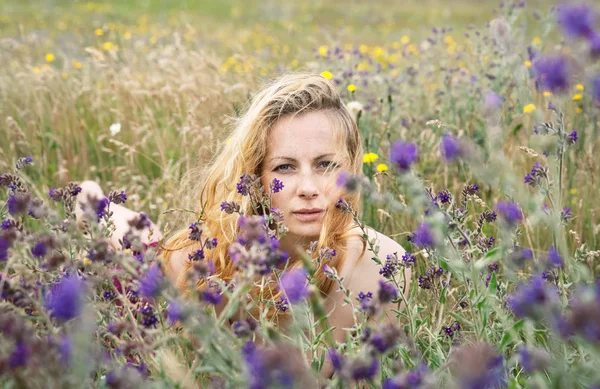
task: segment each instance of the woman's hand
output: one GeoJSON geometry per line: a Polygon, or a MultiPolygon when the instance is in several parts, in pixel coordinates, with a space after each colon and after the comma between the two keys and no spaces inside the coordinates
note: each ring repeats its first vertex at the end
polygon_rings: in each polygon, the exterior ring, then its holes
{"type": "MultiPolygon", "coordinates": [[[[130,229],[129,221],[134,219],[141,214],[118,204],[110,203],[109,209],[112,213],[111,219],[115,225],[115,229],[110,238],[110,242],[114,249],[121,249],[121,245],[120,241],[123,237],[130,229]]],[[[78,224],[85,224],[83,207],[95,206],[89,203],[105,196],[99,184],[93,181],[84,181],[79,186],[83,189],[77,196],[77,202],[75,212],[78,224]]],[[[143,243],[148,244],[161,240],[163,236],[159,227],[150,221],[151,225],[140,231],[132,229],[132,233],[140,237],[143,243]]]]}

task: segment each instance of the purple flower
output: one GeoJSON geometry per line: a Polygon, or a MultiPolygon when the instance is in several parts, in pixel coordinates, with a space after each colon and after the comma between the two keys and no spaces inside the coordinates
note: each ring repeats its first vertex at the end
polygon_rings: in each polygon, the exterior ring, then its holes
{"type": "Polygon", "coordinates": [[[538,275],[532,277],[529,283],[518,286],[513,294],[508,297],[507,302],[509,308],[513,311],[516,316],[521,318],[528,317],[535,319],[540,317],[540,312],[546,307],[551,306],[552,302],[556,300],[557,296],[556,291],[552,290],[542,276],[538,275]]]}
{"type": "Polygon", "coordinates": [[[442,204],[446,203],[450,203],[451,199],[451,195],[447,190],[443,190],[445,191],[438,192],[437,197],[442,204]]]}
{"type": "Polygon", "coordinates": [[[193,222],[188,228],[190,231],[188,236],[190,240],[195,241],[201,241],[202,237],[202,231],[199,226],[198,222],[193,222]]]}
{"type": "Polygon", "coordinates": [[[0,236],[0,262],[5,262],[8,258],[8,250],[11,246],[12,245],[12,241],[10,241],[1,235],[0,236]]]}
{"type": "Polygon", "coordinates": [[[96,209],[95,209],[98,219],[102,219],[106,214],[107,209],[110,203],[108,198],[107,197],[103,197],[103,198],[97,201],[96,204],[96,209]]]}
{"type": "Polygon", "coordinates": [[[563,29],[565,35],[576,38],[584,37],[585,38],[589,38],[593,33],[596,16],[593,9],[586,4],[570,5],[565,4],[558,7],[558,23],[563,29]]]}
{"type": "Polygon", "coordinates": [[[336,180],[336,185],[340,187],[344,187],[346,184],[349,178],[349,173],[345,171],[343,171],[339,173],[336,180]]]}
{"type": "Polygon", "coordinates": [[[60,360],[63,365],[64,366],[68,366],[70,364],[71,358],[72,349],[71,344],[71,340],[68,336],[63,336],[59,344],[58,345],[58,349],[60,357],[60,360]]]}
{"type": "Polygon", "coordinates": [[[426,382],[426,376],[428,371],[426,366],[422,365],[417,368],[413,370],[404,371],[391,378],[388,378],[384,383],[382,389],[418,389],[422,387],[420,386],[426,382]]]}
{"type": "Polygon", "coordinates": [[[155,264],[150,267],[142,280],[141,278],[138,292],[147,299],[151,299],[155,297],[160,291],[163,276],[161,271],[160,266],[155,264]]]}
{"type": "Polygon", "coordinates": [[[47,253],[47,249],[46,242],[42,240],[35,243],[31,250],[33,256],[39,258],[40,258],[44,257],[47,253]]]}
{"type": "Polygon", "coordinates": [[[509,225],[513,225],[522,219],[523,216],[520,208],[518,204],[514,202],[507,202],[501,201],[496,204],[496,210],[503,218],[509,225]]]}
{"type": "Polygon", "coordinates": [[[121,204],[125,203],[127,199],[127,194],[123,191],[120,192],[112,191],[109,194],[109,201],[116,204],[121,204]]]}
{"type": "Polygon", "coordinates": [[[411,241],[416,245],[420,247],[434,247],[435,243],[434,237],[430,228],[427,223],[421,223],[417,228],[415,232],[411,236],[411,241]]]}
{"type": "Polygon", "coordinates": [[[7,207],[9,214],[15,216],[15,215],[27,212],[29,208],[30,196],[29,194],[17,193],[13,195],[10,195],[7,201],[7,207]]]}
{"type": "Polygon", "coordinates": [[[331,362],[334,369],[334,371],[340,371],[343,367],[344,361],[343,357],[334,349],[332,348],[328,350],[327,355],[331,362]]]}
{"type": "Polygon", "coordinates": [[[169,320],[172,324],[176,323],[178,321],[182,320],[183,316],[183,310],[182,305],[179,301],[175,300],[174,300],[169,303],[169,305],[167,309],[167,316],[169,320]]]}
{"type": "Polygon", "coordinates": [[[26,343],[22,342],[17,343],[14,350],[10,355],[8,360],[10,368],[12,369],[26,365],[29,358],[29,350],[26,343]]]}
{"type": "Polygon", "coordinates": [[[272,182],[272,189],[273,193],[277,193],[281,191],[284,187],[283,183],[281,181],[276,178],[274,178],[272,182]]]}
{"type": "Polygon", "coordinates": [[[220,291],[212,289],[207,289],[209,290],[204,290],[202,293],[202,301],[206,302],[212,305],[217,305],[221,303],[222,299],[222,295],[220,291]]]}
{"type": "Polygon", "coordinates": [[[501,108],[504,100],[501,96],[491,91],[490,91],[485,95],[484,102],[484,109],[488,110],[495,111],[501,108]]]}
{"type": "Polygon", "coordinates": [[[297,269],[286,272],[280,279],[280,287],[286,295],[288,300],[291,304],[295,304],[301,301],[304,297],[308,296],[309,292],[307,280],[307,273],[305,269],[301,268],[302,269],[297,269]]]}
{"type": "Polygon", "coordinates": [[[565,91],[570,86],[570,78],[567,60],[564,56],[553,56],[540,58],[534,63],[533,68],[539,86],[544,90],[555,93],[565,91]]]}
{"type": "Polygon", "coordinates": [[[397,298],[397,290],[393,285],[382,280],[379,280],[379,288],[378,295],[379,299],[382,304],[388,303],[397,298]]]}
{"type": "Polygon", "coordinates": [[[395,325],[391,324],[387,324],[382,326],[370,337],[369,342],[378,352],[382,354],[391,348],[393,348],[399,341],[402,335],[401,330],[395,325]]]}
{"type": "Polygon", "coordinates": [[[51,314],[55,318],[59,320],[66,321],[74,318],[80,314],[82,302],[81,297],[83,290],[83,282],[75,275],[71,275],[69,276],[64,276],[57,284],[52,287],[50,292],[46,295],[45,302],[45,307],[51,314]]]}
{"type": "Polygon", "coordinates": [[[453,136],[449,134],[444,134],[441,141],[440,146],[440,151],[445,162],[449,162],[462,156],[463,154],[463,147],[459,141],[453,136]]]}
{"type": "Polygon", "coordinates": [[[377,374],[379,367],[379,361],[377,358],[373,358],[370,360],[359,357],[351,361],[349,366],[351,377],[352,379],[357,381],[365,379],[366,380],[373,378],[377,374]]]}
{"type": "Polygon", "coordinates": [[[523,346],[519,351],[519,359],[522,366],[524,370],[528,373],[533,373],[545,369],[550,362],[550,357],[547,352],[542,350],[534,349],[523,346]]]}
{"type": "Polygon", "coordinates": [[[405,171],[409,170],[411,165],[415,162],[418,156],[418,151],[417,147],[415,143],[406,143],[402,141],[396,141],[392,146],[390,154],[390,159],[397,167],[401,171],[405,171]]]}
{"type": "Polygon", "coordinates": [[[561,267],[564,265],[564,261],[560,254],[555,246],[553,246],[549,249],[548,254],[548,263],[553,267],[561,267]]]}
{"type": "Polygon", "coordinates": [[[567,140],[569,144],[574,144],[578,139],[577,131],[575,130],[573,130],[568,136],[567,140]]]}

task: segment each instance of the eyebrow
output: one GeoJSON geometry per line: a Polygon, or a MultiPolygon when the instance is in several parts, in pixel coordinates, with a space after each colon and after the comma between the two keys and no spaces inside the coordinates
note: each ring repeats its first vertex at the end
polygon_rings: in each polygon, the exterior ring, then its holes
{"type": "MultiPolygon", "coordinates": [[[[268,161],[270,162],[277,159],[289,160],[290,161],[297,162],[297,160],[293,158],[289,157],[279,156],[277,156],[272,158],[268,161]]],[[[328,154],[323,154],[318,156],[315,158],[313,159],[317,160],[326,157],[330,157],[336,155],[333,153],[326,153],[328,154]]]]}

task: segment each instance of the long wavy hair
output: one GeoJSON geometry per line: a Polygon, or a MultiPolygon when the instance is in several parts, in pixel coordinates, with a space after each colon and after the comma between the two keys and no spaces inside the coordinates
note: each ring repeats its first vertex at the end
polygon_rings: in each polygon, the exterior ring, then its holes
{"type": "MultiPolygon", "coordinates": [[[[355,120],[343,102],[335,86],[328,80],[318,74],[296,73],[282,76],[272,81],[254,96],[244,114],[233,122],[233,130],[223,148],[215,157],[205,172],[197,205],[202,212],[201,220],[204,224],[203,230],[218,240],[218,246],[205,256],[215,263],[215,275],[228,282],[233,278],[235,267],[228,253],[229,244],[234,242],[238,233],[237,214],[228,214],[221,211],[220,204],[224,201],[234,201],[242,206],[247,216],[253,213],[247,196],[241,196],[236,189],[236,184],[243,174],[255,174],[260,177],[261,165],[266,154],[269,130],[282,115],[299,114],[314,111],[324,111],[331,121],[337,140],[346,147],[338,151],[347,162],[346,167],[348,173],[356,175],[361,174],[363,153],[361,139],[355,120]]],[[[327,265],[340,271],[347,257],[347,242],[352,226],[352,216],[333,208],[326,213],[321,229],[316,252],[325,247],[336,250],[336,254],[327,265]]],[[[161,248],[163,264],[167,265],[173,252],[180,249],[189,254],[199,249],[199,243],[189,239],[189,229],[185,227],[171,236],[161,248]]],[[[318,288],[324,298],[336,285],[318,268],[315,276],[318,288]]],[[[189,287],[186,275],[193,265],[187,262],[176,284],[184,293],[189,287]]],[[[282,291],[269,287],[262,292],[263,300],[274,302],[282,297],[282,291]]],[[[281,324],[282,314],[272,303],[267,305],[267,317],[281,324]]],[[[344,193],[344,197],[354,210],[358,210],[360,192],[344,193]]],[[[248,312],[256,318],[264,304],[257,304],[248,312]]],[[[297,259],[288,264],[288,270],[302,266],[302,262],[297,259]]],[[[195,285],[200,290],[206,287],[204,280],[195,285]]],[[[250,294],[257,295],[258,290],[253,289],[250,294]]]]}

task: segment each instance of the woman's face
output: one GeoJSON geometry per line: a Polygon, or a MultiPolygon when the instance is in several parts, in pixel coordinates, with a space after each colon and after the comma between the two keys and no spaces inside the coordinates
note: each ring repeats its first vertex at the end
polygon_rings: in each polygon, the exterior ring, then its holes
{"type": "Polygon", "coordinates": [[[261,179],[265,189],[275,177],[285,185],[282,190],[272,195],[272,207],[279,208],[284,215],[284,222],[289,230],[286,237],[307,242],[317,239],[320,233],[323,218],[326,212],[330,212],[343,192],[335,183],[338,173],[347,168],[342,160],[335,154],[341,150],[341,145],[336,144],[333,127],[326,113],[319,110],[295,115],[283,115],[271,128],[268,139],[267,153],[262,164],[261,179]]]}

